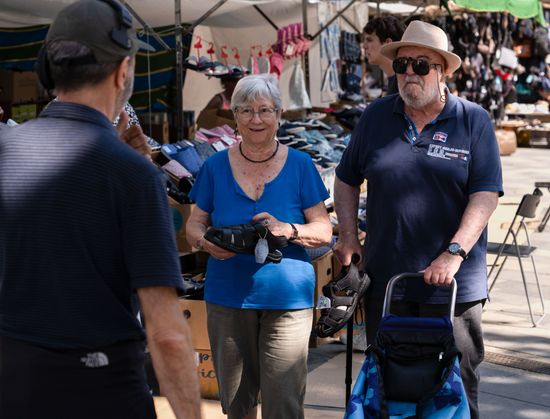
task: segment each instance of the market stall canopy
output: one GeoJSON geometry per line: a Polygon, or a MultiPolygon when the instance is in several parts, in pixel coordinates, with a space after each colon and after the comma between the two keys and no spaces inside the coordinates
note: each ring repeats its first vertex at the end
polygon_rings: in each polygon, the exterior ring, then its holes
{"type": "Polygon", "coordinates": [[[537,22],[543,26],[547,26],[546,25],[542,8],[542,2],[539,0],[454,0],[454,3],[470,10],[478,11],[499,12],[508,11],[514,16],[520,18],[535,18],[537,22]]]}
{"type": "MultiPolygon", "coordinates": [[[[0,0],[0,28],[11,28],[46,24],[50,24],[58,12],[63,8],[77,0],[0,0]]],[[[236,27],[242,24],[244,17],[248,26],[264,24],[266,20],[252,7],[255,5],[260,6],[268,14],[272,12],[283,13],[291,9],[295,11],[297,6],[301,5],[301,0],[227,0],[208,20],[207,24],[213,26],[223,26],[236,27]]],[[[175,4],[174,0],[127,0],[126,3],[130,5],[150,26],[155,27],[170,25],[174,25],[174,14],[175,4]]],[[[219,0],[181,0],[182,22],[190,23],[201,17],[204,13],[217,4],[219,0]]]]}
{"type": "Polygon", "coordinates": [[[409,15],[413,13],[421,13],[424,9],[423,4],[426,4],[430,2],[421,3],[417,1],[412,0],[407,3],[399,1],[395,2],[367,2],[370,10],[376,11],[378,6],[381,13],[386,13],[404,15],[409,15]]]}

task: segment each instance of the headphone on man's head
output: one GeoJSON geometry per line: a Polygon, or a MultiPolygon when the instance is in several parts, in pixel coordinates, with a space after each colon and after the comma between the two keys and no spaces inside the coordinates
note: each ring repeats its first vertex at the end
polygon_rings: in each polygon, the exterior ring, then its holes
{"type": "Polygon", "coordinates": [[[128,36],[127,29],[132,28],[133,21],[131,16],[127,9],[120,3],[114,0],[100,0],[110,5],[115,11],[118,20],[119,26],[111,31],[111,38],[115,43],[123,48],[127,49],[131,49],[132,43],[128,36]]]}
{"type": "MultiPolygon", "coordinates": [[[[127,29],[132,28],[132,18],[127,9],[120,3],[114,0],[99,0],[111,6],[116,14],[119,26],[111,31],[111,38],[116,44],[125,49],[131,49],[132,43],[128,35],[127,29]]],[[[38,53],[36,66],[36,70],[40,82],[45,89],[50,90],[55,89],[55,83],[51,75],[51,74],[46,44],[44,42],[38,53]]]]}
{"type": "Polygon", "coordinates": [[[53,90],[55,87],[55,83],[51,75],[49,63],[47,53],[47,48],[45,42],[41,47],[38,53],[37,60],[35,68],[38,75],[39,80],[43,87],[48,90],[53,90]]]}

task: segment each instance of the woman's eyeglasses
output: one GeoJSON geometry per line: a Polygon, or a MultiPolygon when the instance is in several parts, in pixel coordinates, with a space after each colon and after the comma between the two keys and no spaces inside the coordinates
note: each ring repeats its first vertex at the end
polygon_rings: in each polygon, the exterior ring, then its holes
{"type": "Polygon", "coordinates": [[[255,114],[258,114],[259,118],[263,121],[269,121],[273,120],[276,115],[277,108],[266,107],[262,107],[257,111],[255,111],[251,108],[236,108],[236,112],[240,119],[244,121],[249,121],[253,119],[255,114]]]}
{"type": "Polygon", "coordinates": [[[411,63],[413,71],[416,75],[423,76],[427,75],[431,68],[436,68],[437,66],[441,66],[441,64],[430,64],[426,59],[420,58],[415,59],[411,57],[398,57],[393,60],[392,65],[393,70],[397,74],[405,74],[407,70],[409,63],[411,63]]]}

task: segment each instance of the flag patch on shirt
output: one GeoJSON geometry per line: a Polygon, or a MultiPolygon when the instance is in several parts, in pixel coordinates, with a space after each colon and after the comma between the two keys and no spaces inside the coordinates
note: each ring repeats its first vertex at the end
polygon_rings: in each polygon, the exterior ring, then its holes
{"type": "Polygon", "coordinates": [[[445,143],[447,139],[448,134],[443,132],[435,132],[433,136],[433,140],[435,141],[439,141],[445,143]]]}

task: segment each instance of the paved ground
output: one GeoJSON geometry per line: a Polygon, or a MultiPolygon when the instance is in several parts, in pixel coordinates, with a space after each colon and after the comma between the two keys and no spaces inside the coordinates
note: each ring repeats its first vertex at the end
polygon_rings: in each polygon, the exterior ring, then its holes
{"type": "MultiPolygon", "coordinates": [[[[528,314],[525,295],[517,262],[509,260],[491,294],[491,302],[486,305],[484,320],[486,359],[481,369],[480,406],[482,419],[530,418],[535,419],[550,418],[550,319],[544,322],[537,328],[532,327],[528,314]]],[[[310,368],[306,398],[306,417],[313,419],[334,419],[343,417],[345,390],[344,378],[345,370],[345,346],[340,344],[327,344],[310,351],[310,368]]],[[[550,181],[550,149],[519,149],[515,154],[502,158],[506,196],[501,199],[501,203],[490,224],[490,241],[502,238],[501,228],[509,222],[522,195],[533,191],[535,181],[550,181]]],[[[543,233],[532,232],[531,237],[534,244],[538,246],[536,264],[545,295],[546,306],[550,309],[550,224],[543,233]]],[[[204,418],[209,419],[224,418],[217,401],[203,401],[204,418]]],[[[529,264],[525,264],[532,298],[536,302],[536,290],[533,279],[533,267],[529,264]]],[[[363,362],[363,354],[357,351],[353,356],[354,378],[363,362]]],[[[544,194],[538,216],[550,205],[550,191],[543,190],[544,194]]],[[[158,418],[165,419],[174,417],[164,413],[158,418]]],[[[540,302],[536,307],[540,310],[540,302]]]]}

